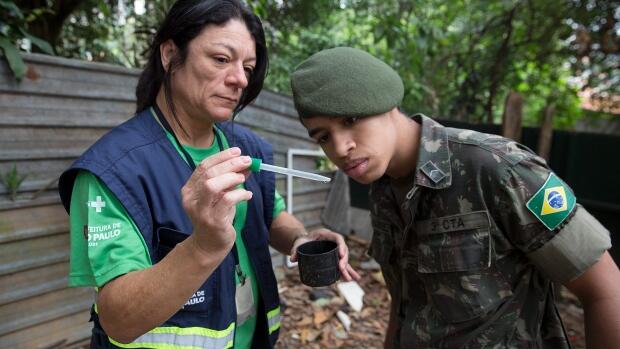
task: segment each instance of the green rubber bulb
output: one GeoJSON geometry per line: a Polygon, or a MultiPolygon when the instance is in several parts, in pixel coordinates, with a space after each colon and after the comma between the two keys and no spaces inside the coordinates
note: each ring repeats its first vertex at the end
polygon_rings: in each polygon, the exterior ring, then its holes
{"type": "Polygon", "coordinates": [[[260,167],[262,163],[262,159],[256,158],[251,158],[251,164],[249,168],[250,171],[253,172],[258,172],[260,171],[260,167]]]}

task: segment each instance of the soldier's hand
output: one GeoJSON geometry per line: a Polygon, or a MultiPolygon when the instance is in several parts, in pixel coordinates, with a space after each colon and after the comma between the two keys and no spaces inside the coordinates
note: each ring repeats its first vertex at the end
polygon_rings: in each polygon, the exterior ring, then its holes
{"type": "Polygon", "coordinates": [[[362,277],[352,268],[352,266],[348,263],[349,251],[345,241],[341,235],[328,229],[322,228],[310,232],[310,233],[296,239],[291,250],[291,261],[295,262],[297,259],[297,247],[306,242],[316,240],[330,240],[336,242],[338,246],[339,262],[339,268],[341,276],[345,281],[358,280],[362,277]]]}

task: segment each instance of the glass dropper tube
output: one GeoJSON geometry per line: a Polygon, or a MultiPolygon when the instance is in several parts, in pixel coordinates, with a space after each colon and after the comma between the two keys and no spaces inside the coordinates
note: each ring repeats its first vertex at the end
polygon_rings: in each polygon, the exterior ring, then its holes
{"type": "Polygon", "coordinates": [[[299,177],[322,182],[327,183],[331,181],[331,178],[316,174],[308,172],[287,168],[262,163],[262,160],[257,158],[252,158],[252,163],[249,169],[252,172],[258,172],[262,170],[272,172],[299,177]]]}

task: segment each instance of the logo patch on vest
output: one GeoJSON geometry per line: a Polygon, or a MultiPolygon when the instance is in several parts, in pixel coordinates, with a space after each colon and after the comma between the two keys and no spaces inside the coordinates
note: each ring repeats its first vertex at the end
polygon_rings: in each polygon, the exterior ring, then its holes
{"type": "Polygon", "coordinates": [[[91,226],[85,225],[83,233],[84,233],[88,243],[88,247],[94,247],[98,246],[99,242],[103,242],[111,239],[115,239],[121,235],[121,223],[113,223],[111,224],[106,224],[95,226],[91,226]]]}
{"type": "Polygon", "coordinates": [[[96,200],[94,201],[89,201],[87,202],[87,206],[90,208],[95,208],[95,212],[100,213],[102,210],[106,205],[105,201],[102,201],[102,200],[101,196],[96,196],[96,200]]]}
{"type": "Polygon", "coordinates": [[[551,172],[546,181],[530,199],[526,204],[527,208],[550,230],[554,229],[562,223],[574,209],[576,203],[576,199],[572,192],[561,179],[551,172]]]}

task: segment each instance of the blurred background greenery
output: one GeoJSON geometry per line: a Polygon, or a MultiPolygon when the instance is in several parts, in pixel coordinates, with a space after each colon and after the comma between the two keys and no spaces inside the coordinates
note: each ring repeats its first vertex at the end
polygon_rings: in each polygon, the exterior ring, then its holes
{"type": "MultiPolygon", "coordinates": [[[[270,53],[270,69],[266,84],[266,89],[290,95],[289,74],[295,66],[310,55],[322,49],[346,45],[366,50],[393,66],[402,76],[407,89],[403,107],[408,112],[422,112],[434,117],[476,123],[500,123],[505,99],[510,91],[523,95],[523,126],[539,126],[545,108],[551,105],[555,107],[554,128],[569,129],[581,118],[616,118],[620,108],[620,9],[618,0],[522,0],[454,1],[436,0],[414,1],[380,0],[253,0],[247,2],[264,22],[270,53]],[[585,99],[591,108],[582,109],[585,99]]],[[[173,0],[0,0],[0,47],[8,57],[7,41],[23,51],[46,52],[53,50],[56,55],[140,68],[151,36],[173,0]]]]}

